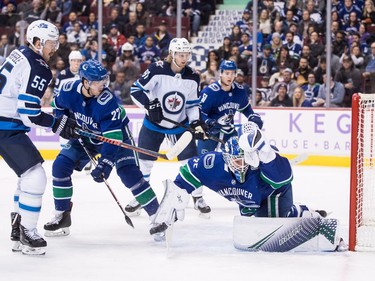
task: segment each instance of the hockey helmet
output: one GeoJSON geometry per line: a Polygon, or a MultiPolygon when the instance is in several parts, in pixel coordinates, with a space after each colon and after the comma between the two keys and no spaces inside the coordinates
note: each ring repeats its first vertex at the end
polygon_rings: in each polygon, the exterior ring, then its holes
{"type": "Polygon", "coordinates": [[[33,42],[35,37],[39,38],[41,43],[42,47],[44,47],[47,41],[51,41],[51,42],[56,45],[54,46],[56,51],[57,50],[59,46],[59,32],[56,26],[53,24],[47,21],[43,20],[37,20],[33,22],[28,26],[26,34],[26,38],[30,45],[34,46],[34,42],[33,42]]]}
{"type": "Polygon", "coordinates": [[[219,68],[220,71],[222,72],[226,70],[230,70],[235,71],[237,70],[237,66],[235,62],[233,61],[227,60],[223,60],[220,65],[219,68]]]}
{"type": "Polygon", "coordinates": [[[71,53],[69,55],[69,61],[74,60],[81,60],[82,62],[83,58],[82,54],[78,51],[74,50],[75,51],[71,51],[71,53]]]}
{"type": "Polygon", "coordinates": [[[169,47],[169,53],[172,53],[172,55],[177,52],[182,52],[191,53],[191,48],[190,44],[187,39],[183,38],[175,38],[171,40],[169,47]]]}
{"type": "Polygon", "coordinates": [[[245,160],[244,151],[240,148],[239,143],[238,137],[234,136],[229,139],[225,144],[225,146],[224,150],[222,154],[225,162],[233,173],[238,181],[241,183],[245,182],[246,173],[250,165],[245,162],[245,160]]]}
{"type": "Polygon", "coordinates": [[[79,70],[79,75],[81,79],[85,79],[90,82],[88,83],[95,82],[99,82],[103,84],[106,88],[109,84],[109,76],[107,73],[107,71],[102,65],[99,61],[94,60],[90,59],[90,60],[82,62],[80,65],[79,70]]]}

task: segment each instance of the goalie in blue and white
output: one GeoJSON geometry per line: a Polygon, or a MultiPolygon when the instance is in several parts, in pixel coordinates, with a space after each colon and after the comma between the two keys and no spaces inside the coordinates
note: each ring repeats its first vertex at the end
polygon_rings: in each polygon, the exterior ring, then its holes
{"type": "MultiPolygon", "coordinates": [[[[252,122],[246,122],[240,130],[240,137],[235,136],[226,141],[224,152],[210,152],[201,156],[190,159],[187,164],[181,167],[179,173],[174,181],[166,180],[166,191],[154,221],[169,226],[177,219],[183,219],[183,211],[187,204],[188,195],[196,189],[204,185],[230,201],[237,202],[241,216],[270,217],[318,217],[327,215],[325,211],[314,211],[303,205],[293,205],[292,181],[293,177],[291,166],[287,158],[283,157],[270,145],[257,125],[252,122]]],[[[151,229],[152,233],[158,229],[151,229]]]]}

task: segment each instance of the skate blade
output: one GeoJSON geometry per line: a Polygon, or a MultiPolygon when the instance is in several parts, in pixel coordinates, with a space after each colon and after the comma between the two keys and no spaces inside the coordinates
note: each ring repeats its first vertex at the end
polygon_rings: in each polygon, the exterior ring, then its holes
{"type": "Polygon", "coordinates": [[[40,247],[36,248],[30,247],[26,245],[22,245],[22,254],[27,255],[31,255],[36,256],[45,255],[46,251],[45,247],[40,247]]]}
{"type": "Polygon", "coordinates": [[[155,242],[162,242],[166,240],[165,233],[163,232],[161,233],[157,233],[152,235],[155,242]]]}
{"type": "Polygon", "coordinates": [[[210,219],[211,217],[210,213],[203,213],[199,212],[198,214],[198,218],[199,217],[203,219],[210,219]]]}
{"type": "Polygon", "coordinates": [[[70,233],[69,227],[64,227],[66,228],[62,228],[54,231],[46,230],[44,234],[47,237],[57,237],[68,236],[70,233]]]}
{"type": "Polygon", "coordinates": [[[143,210],[139,209],[133,212],[127,212],[125,209],[125,213],[130,217],[133,217],[140,216],[142,211],[143,210]]]}
{"type": "Polygon", "coordinates": [[[22,246],[20,242],[21,241],[15,241],[12,248],[12,252],[21,252],[22,250],[22,246]]]}

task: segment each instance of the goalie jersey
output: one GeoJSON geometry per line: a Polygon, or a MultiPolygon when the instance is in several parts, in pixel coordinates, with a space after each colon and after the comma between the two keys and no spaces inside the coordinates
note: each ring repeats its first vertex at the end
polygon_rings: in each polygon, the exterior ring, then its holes
{"type": "Polygon", "coordinates": [[[50,83],[52,78],[52,74],[50,69],[44,58],[27,47],[22,46],[18,49],[14,50],[6,59],[0,68],[0,130],[14,130],[29,131],[31,127],[52,127],[54,122],[54,117],[46,113],[41,110],[41,100],[45,91],[50,83]]]}
{"type": "MultiPolygon", "coordinates": [[[[163,115],[168,118],[178,122],[191,122],[195,120],[199,120],[199,101],[198,97],[200,80],[199,75],[188,66],[183,69],[181,73],[174,73],[169,63],[164,61],[160,61],[151,64],[143,74],[131,87],[131,96],[136,105],[141,108],[145,108],[145,105],[157,98],[160,102],[163,110],[163,115]]],[[[147,115],[143,123],[148,129],[164,133],[175,134],[181,133],[186,129],[180,128],[174,129],[175,125],[164,120],[158,126],[148,120],[147,115]]]]}
{"type": "MultiPolygon", "coordinates": [[[[128,136],[127,125],[129,121],[124,108],[118,104],[115,97],[108,88],[105,88],[99,96],[90,98],[86,98],[81,92],[83,86],[80,80],[74,80],[74,79],[61,85],[59,93],[55,97],[53,103],[56,115],[59,116],[70,111],[75,118],[78,125],[84,130],[88,130],[104,137],[115,139],[123,141],[124,136],[128,136]]],[[[101,152],[102,156],[113,156],[117,151],[119,147],[106,143],[98,143],[91,139],[92,144],[102,144],[101,152]]]]}
{"type": "Polygon", "coordinates": [[[233,83],[230,91],[225,91],[223,90],[219,81],[209,84],[205,89],[203,89],[200,95],[200,105],[203,120],[212,119],[217,120],[217,124],[221,125],[222,132],[229,134],[233,132],[234,128],[234,116],[237,111],[241,112],[248,118],[254,112],[249,102],[249,98],[247,95],[246,91],[242,86],[235,82],[233,83]]]}
{"type": "MultiPolygon", "coordinates": [[[[242,183],[238,182],[226,164],[220,152],[213,152],[197,157],[191,158],[186,165],[182,166],[179,173],[174,182],[176,185],[190,193],[201,186],[204,185],[230,201],[234,201],[239,204],[241,215],[250,215],[254,214],[268,196],[274,193],[280,193],[291,187],[291,182],[293,178],[292,171],[289,161],[285,158],[276,153],[276,158],[267,164],[261,162],[257,169],[248,168],[245,181],[242,183]]],[[[291,203],[293,198],[290,198],[291,203]]]]}

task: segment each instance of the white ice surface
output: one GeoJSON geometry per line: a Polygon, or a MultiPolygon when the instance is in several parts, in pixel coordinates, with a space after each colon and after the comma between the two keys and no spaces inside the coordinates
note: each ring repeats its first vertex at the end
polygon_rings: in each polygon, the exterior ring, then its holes
{"type": "MultiPolygon", "coordinates": [[[[95,183],[85,172],[75,173],[73,177],[74,187],[72,219],[73,223],[70,236],[59,238],[47,238],[48,245],[46,256],[31,257],[11,252],[12,243],[9,239],[10,229],[10,213],[13,209],[12,200],[17,178],[4,162],[0,159],[0,280],[5,281],[22,280],[26,281],[41,280],[59,281],[64,280],[140,281],[171,280],[211,281],[228,280],[322,281],[375,280],[375,253],[258,253],[242,252],[234,248],[232,242],[232,221],[237,212],[236,204],[227,201],[205,188],[205,198],[212,208],[211,219],[207,220],[198,217],[190,201],[185,220],[174,225],[173,242],[168,254],[164,243],[155,243],[148,233],[149,227],[149,220],[144,211],[140,217],[133,218],[135,229],[130,228],[125,222],[124,216],[104,184],[95,183]]],[[[349,170],[345,168],[328,168],[295,166],[294,171],[294,201],[304,203],[314,208],[325,209],[332,212],[331,216],[340,220],[343,239],[347,242],[349,194],[349,170]]],[[[166,178],[174,178],[178,170],[177,163],[156,163],[151,181],[160,200],[163,192],[161,181],[166,178]]],[[[39,231],[53,215],[53,203],[51,183],[51,160],[43,164],[49,179],[39,223],[39,231]]],[[[124,207],[132,197],[130,193],[121,183],[115,172],[108,181],[124,207]]]]}

